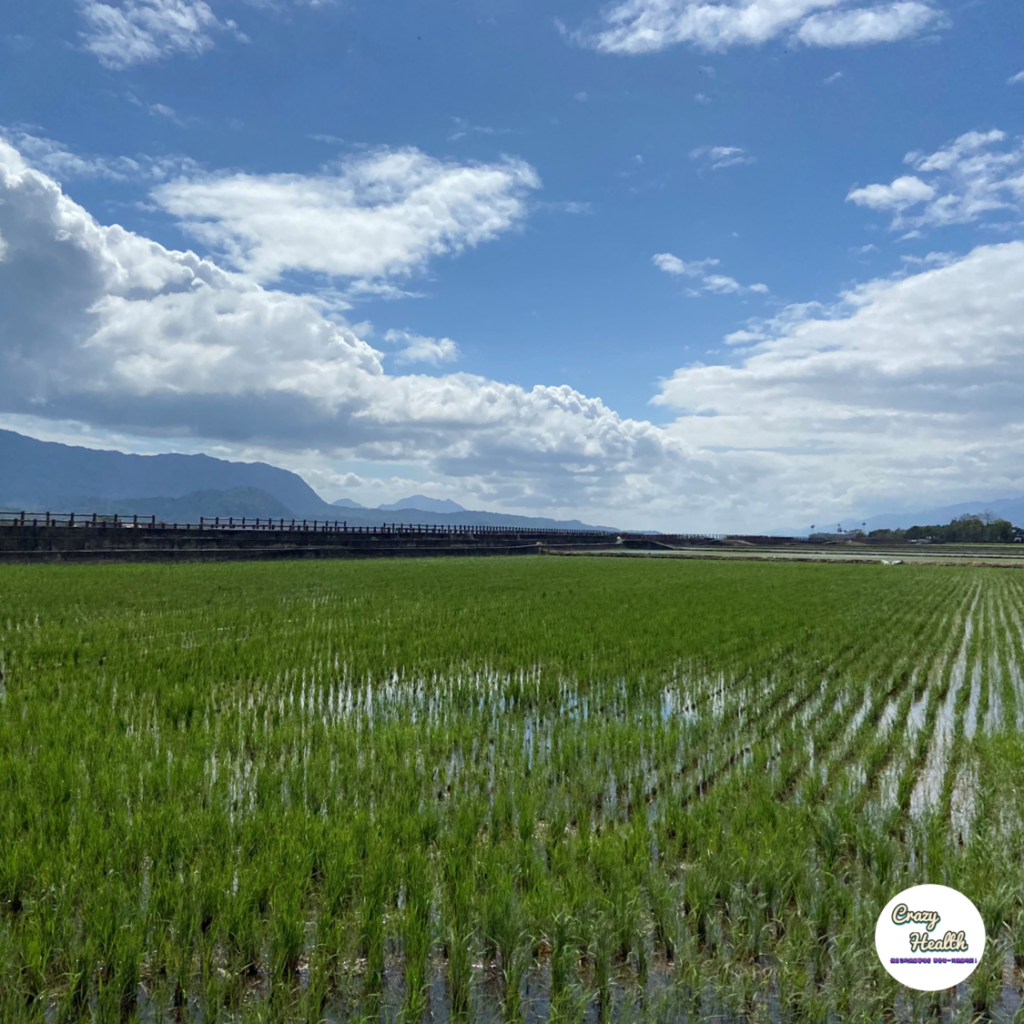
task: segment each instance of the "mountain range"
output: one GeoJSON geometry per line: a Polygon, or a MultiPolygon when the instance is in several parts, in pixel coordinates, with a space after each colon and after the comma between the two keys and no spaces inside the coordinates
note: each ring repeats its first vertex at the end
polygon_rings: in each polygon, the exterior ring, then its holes
{"type": "MultiPolygon", "coordinates": [[[[42,441],[7,430],[0,430],[0,510],[153,515],[166,522],[196,522],[202,516],[334,520],[342,519],[354,526],[377,526],[387,523],[581,529],[615,531],[615,527],[589,526],[577,520],[559,520],[466,509],[454,501],[417,494],[372,509],[345,497],[328,504],[298,474],[264,463],[233,462],[204,455],[161,454],[133,455],[42,441]]],[[[904,529],[916,525],[946,524],[959,515],[988,511],[1024,528],[1024,495],[973,501],[915,512],[882,514],[860,520],[848,518],[840,523],[844,530],[904,529]]],[[[772,535],[807,536],[811,527],[769,530],[772,535]]],[[[835,526],[823,520],[814,525],[815,532],[830,532],[835,526]]]]}
{"type": "MultiPolygon", "coordinates": [[[[377,505],[377,510],[390,512],[414,509],[445,514],[463,512],[467,511],[463,506],[449,499],[436,499],[420,494],[401,499],[396,503],[377,505]]],[[[332,502],[334,506],[350,509],[365,509],[369,508],[349,499],[343,498],[332,502]]]]}
{"type": "Polygon", "coordinates": [[[203,455],[162,454],[134,455],[41,441],[7,430],[0,430],[0,510],[153,515],[166,522],[195,522],[202,517],[227,516],[332,521],[342,519],[354,526],[377,526],[387,523],[582,529],[616,530],[612,527],[593,527],[576,520],[560,520],[467,510],[455,502],[416,495],[371,510],[347,498],[328,504],[296,473],[263,463],[232,462],[203,455]]]}

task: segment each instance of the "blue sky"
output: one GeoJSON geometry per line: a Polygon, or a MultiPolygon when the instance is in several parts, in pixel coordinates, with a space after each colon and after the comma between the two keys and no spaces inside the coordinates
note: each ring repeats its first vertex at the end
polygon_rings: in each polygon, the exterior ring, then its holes
{"type": "Polygon", "coordinates": [[[1024,491],[1020,438],[1024,184],[1023,8],[1009,0],[627,0],[609,5],[573,0],[553,6],[521,0],[368,3],[231,0],[42,0],[7,11],[2,52],[0,262],[0,423],[37,436],[140,451],[181,450],[269,460],[300,471],[326,497],[350,496],[372,506],[416,489],[472,507],[566,515],[666,529],[757,529],[1024,491]]]}

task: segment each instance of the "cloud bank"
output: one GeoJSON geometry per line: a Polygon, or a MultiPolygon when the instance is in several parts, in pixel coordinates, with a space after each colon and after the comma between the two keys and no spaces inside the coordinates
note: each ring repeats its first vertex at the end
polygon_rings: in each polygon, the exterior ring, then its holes
{"type": "Polygon", "coordinates": [[[835,310],[795,309],[757,331],[740,332],[733,340],[751,347],[737,364],[681,368],[663,384],[657,402],[682,413],[669,431],[700,450],[750,454],[756,449],[779,468],[778,485],[790,504],[798,492],[815,493],[818,508],[878,508],[881,501],[918,508],[944,496],[1019,489],[1024,475],[1024,242],[976,248],[967,258],[938,260],[939,266],[906,278],[877,280],[846,294],[835,310]]]}
{"type": "MultiPolygon", "coordinates": [[[[524,388],[469,374],[390,374],[381,354],[344,323],[324,317],[322,299],[283,291],[190,252],[174,251],[115,225],[103,226],[9,144],[0,142],[0,413],[10,421],[73,421],[135,437],[197,439],[236,451],[259,451],[321,483],[343,459],[394,465],[396,477],[416,467],[416,480],[477,504],[519,511],[543,511],[666,529],[753,529],[900,506],[916,507],[1024,487],[1024,242],[1013,241],[922,262],[904,276],[871,281],[845,294],[833,309],[798,305],[732,336],[734,357],[723,365],[682,367],[662,382],[655,401],[674,416],[668,427],[622,417],[600,400],[561,384],[524,388]]],[[[654,265],[713,290],[714,265],[661,253],[654,265]]],[[[417,356],[446,359],[447,341],[405,331],[389,339],[417,356]]]]}
{"type": "MultiPolygon", "coordinates": [[[[650,424],[621,418],[601,402],[565,386],[517,387],[466,374],[392,376],[383,371],[381,355],[346,326],[323,317],[318,299],[263,287],[249,275],[227,271],[189,252],[175,252],[117,226],[102,226],[8,144],[0,143],[0,234],[5,250],[0,269],[0,410],[11,414],[74,420],[127,433],[207,438],[283,451],[317,450],[324,456],[423,464],[440,477],[461,478],[493,501],[521,508],[607,507],[661,488],[656,477],[690,473],[686,449],[650,424]]],[[[447,342],[409,336],[407,346],[421,359],[430,343],[441,358],[450,352],[447,342]]]]}

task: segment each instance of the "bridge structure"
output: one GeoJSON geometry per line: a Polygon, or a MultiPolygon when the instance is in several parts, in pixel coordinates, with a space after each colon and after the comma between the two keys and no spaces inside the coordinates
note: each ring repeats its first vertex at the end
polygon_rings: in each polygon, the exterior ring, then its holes
{"type": "Polygon", "coordinates": [[[0,562],[89,562],[399,557],[557,553],[561,551],[648,547],[659,549],[723,544],[725,535],[700,534],[656,535],[610,531],[441,524],[423,525],[396,523],[374,526],[350,525],[346,519],[332,521],[238,517],[204,517],[197,523],[166,523],[153,516],[135,516],[21,511],[0,513],[0,562]]]}

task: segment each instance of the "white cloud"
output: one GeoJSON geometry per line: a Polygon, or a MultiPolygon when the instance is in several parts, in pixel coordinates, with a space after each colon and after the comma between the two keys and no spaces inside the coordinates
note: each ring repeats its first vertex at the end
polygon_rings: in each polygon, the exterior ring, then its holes
{"type": "Polygon", "coordinates": [[[59,179],[90,178],[104,179],[119,182],[132,181],[161,181],[173,175],[198,170],[194,161],[182,156],[156,157],[141,154],[134,157],[119,156],[83,155],[72,151],[54,140],[22,130],[9,131],[0,129],[0,138],[15,146],[32,165],[59,179]]]}
{"type": "Polygon", "coordinates": [[[717,294],[734,294],[749,292],[764,294],[768,293],[767,286],[760,283],[745,287],[731,277],[715,272],[713,268],[719,267],[719,259],[709,258],[700,261],[686,262],[670,253],[661,253],[652,257],[652,261],[657,268],[669,274],[696,279],[697,284],[687,292],[692,296],[696,296],[703,292],[709,292],[717,294]]]}
{"type": "Polygon", "coordinates": [[[1017,84],[1024,83],[1024,70],[1014,75],[1009,78],[1007,84],[1017,84]]]}
{"type": "Polygon", "coordinates": [[[214,46],[213,32],[230,32],[240,39],[246,39],[232,20],[220,21],[204,0],[122,0],[120,7],[92,0],[79,0],[79,9],[89,28],[81,34],[86,49],[97,57],[104,66],[116,70],[154,61],[179,53],[196,57],[214,46]]]}
{"type": "Polygon", "coordinates": [[[918,173],[897,178],[889,185],[875,184],[852,189],[847,196],[847,201],[876,210],[893,212],[892,229],[913,231],[912,237],[918,237],[923,228],[975,222],[998,210],[1017,219],[1024,194],[1024,142],[1010,148],[996,149],[1007,137],[1001,130],[966,133],[933,154],[909,153],[904,160],[918,173]]]}
{"type": "MultiPolygon", "coordinates": [[[[273,290],[189,253],[175,252],[117,226],[101,226],[42,172],[30,168],[13,148],[0,141],[0,233],[9,248],[0,268],[0,414],[78,421],[97,429],[151,437],[162,434],[291,453],[294,460],[309,451],[325,464],[343,458],[419,466],[430,479],[460,481],[496,506],[524,510],[633,510],[647,506],[674,478],[678,492],[707,470],[692,464],[685,447],[651,424],[622,418],[603,403],[565,386],[523,388],[467,374],[397,376],[384,372],[380,354],[346,325],[323,317],[320,300],[273,290]]],[[[442,357],[452,350],[441,338],[436,350],[442,357]]]]}
{"type": "Polygon", "coordinates": [[[823,80],[825,84],[833,84],[838,81],[845,77],[843,71],[837,71],[823,80]]]}
{"type": "Polygon", "coordinates": [[[174,109],[164,104],[157,103],[148,105],[147,110],[151,115],[164,117],[172,121],[180,126],[184,124],[178,116],[174,109]]]}
{"type": "MultiPolygon", "coordinates": [[[[448,141],[456,141],[465,137],[470,134],[478,134],[488,136],[494,136],[516,134],[515,130],[506,128],[497,128],[490,126],[475,125],[466,119],[454,115],[451,119],[456,124],[456,131],[448,137],[448,141]]],[[[582,94],[585,100],[587,94],[582,94]]],[[[578,93],[576,99],[581,98],[578,93]]]]}
{"type": "Polygon", "coordinates": [[[669,431],[701,449],[726,452],[726,462],[758,458],[775,468],[779,493],[787,493],[787,511],[780,509],[775,521],[791,523],[795,505],[810,515],[847,509],[880,510],[884,505],[923,508],[954,496],[1020,490],[1024,481],[1024,249],[1022,242],[977,248],[972,254],[904,278],[877,280],[848,293],[834,310],[800,306],[746,333],[745,342],[756,342],[755,350],[737,365],[693,366],[678,370],[664,385],[657,401],[683,413],[669,431]]]}
{"type": "Polygon", "coordinates": [[[442,362],[452,362],[458,359],[459,351],[457,344],[449,338],[438,339],[422,336],[405,330],[389,330],[385,336],[385,340],[393,344],[399,344],[403,346],[395,355],[396,361],[404,364],[416,362],[424,362],[436,365],[442,362]]]}
{"type": "Polygon", "coordinates": [[[273,282],[289,271],[309,271],[336,277],[370,280],[406,275],[425,266],[430,258],[458,252],[494,238],[515,226],[526,214],[525,194],[541,184],[535,171],[524,161],[509,159],[493,164],[471,164],[439,161],[413,148],[397,150],[383,149],[344,159],[337,167],[319,174],[231,175],[192,174],[155,188],[153,198],[181,222],[184,229],[221,255],[232,267],[262,282],[273,282]]]}
{"type": "Polygon", "coordinates": [[[738,165],[749,164],[756,162],[754,157],[750,156],[743,147],[727,146],[702,146],[691,151],[689,155],[691,160],[699,161],[705,169],[716,170],[738,165]]]}
{"type": "Polygon", "coordinates": [[[932,199],[936,189],[914,176],[902,176],[888,185],[875,184],[864,188],[851,190],[846,199],[856,204],[879,210],[899,210],[932,199]]]}
{"type": "Polygon", "coordinates": [[[811,46],[844,46],[896,41],[945,22],[933,5],[915,0],[900,0],[864,7],[854,6],[844,0],[621,0],[604,11],[599,26],[573,34],[576,41],[604,53],[639,54],[658,51],[685,42],[707,51],[723,51],[738,45],[758,45],[791,33],[794,39],[811,46]]]}
{"type": "Polygon", "coordinates": [[[811,46],[832,47],[864,45],[896,41],[917,35],[935,24],[937,17],[935,9],[929,5],[915,0],[901,0],[891,4],[859,9],[831,11],[815,14],[803,21],[796,35],[801,42],[811,46]]]}

